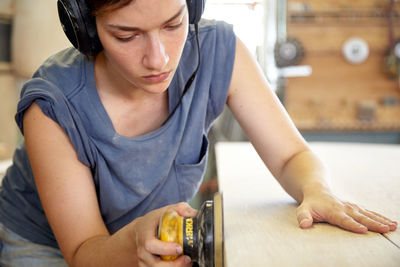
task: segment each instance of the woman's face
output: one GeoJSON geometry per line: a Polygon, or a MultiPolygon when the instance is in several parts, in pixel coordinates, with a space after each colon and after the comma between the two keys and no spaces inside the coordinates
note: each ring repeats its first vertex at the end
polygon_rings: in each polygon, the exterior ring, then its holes
{"type": "Polygon", "coordinates": [[[104,49],[103,52],[105,57],[107,70],[114,76],[113,79],[123,79],[135,88],[144,90],[151,93],[160,93],[165,91],[168,87],[177,68],[187,36],[188,28],[188,14],[185,0],[134,0],[129,4],[121,8],[96,17],[98,34],[104,49]]]}

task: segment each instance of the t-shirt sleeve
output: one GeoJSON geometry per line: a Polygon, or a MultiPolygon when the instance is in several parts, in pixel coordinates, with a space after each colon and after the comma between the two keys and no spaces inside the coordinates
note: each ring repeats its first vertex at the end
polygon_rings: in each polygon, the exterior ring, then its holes
{"type": "Polygon", "coordinates": [[[50,82],[40,78],[33,78],[24,85],[21,92],[21,97],[17,107],[17,111],[15,118],[17,124],[22,134],[24,134],[23,123],[23,119],[24,113],[34,101],[39,106],[44,114],[60,125],[64,132],[66,133],[77,152],[79,160],[89,167],[93,167],[94,162],[89,141],[89,137],[86,132],[77,113],[74,108],[59,88],[50,82]]]}

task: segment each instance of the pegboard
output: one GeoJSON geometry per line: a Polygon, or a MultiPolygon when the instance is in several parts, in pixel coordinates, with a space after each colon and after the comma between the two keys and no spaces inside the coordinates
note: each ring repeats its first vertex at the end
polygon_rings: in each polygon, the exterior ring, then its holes
{"type": "MultiPolygon", "coordinates": [[[[315,0],[305,0],[301,1],[287,0],[287,35],[298,39],[304,48],[305,56],[299,64],[311,66],[313,71],[309,77],[303,77],[287,78],[285,85],[285,106],[297,127],[302,131],[355,131],[400,131],[400,90],[399,79],[390,79],[385,70],[385,57],[389,48],[389,17],[388,13],[389,1],[385,0],[367,0],[349,1],[327,0],[323,1],[315,0]],[[359,64],[351,64],[344,57],[342,51],[343,44],[351,37],[357,37],[362,39],[368,44],[369,54],[365,61],[359,64]]],[[[392,15],[393,34],[395,38],[400,38],[400,1],[395,1],[392,15]]]]}

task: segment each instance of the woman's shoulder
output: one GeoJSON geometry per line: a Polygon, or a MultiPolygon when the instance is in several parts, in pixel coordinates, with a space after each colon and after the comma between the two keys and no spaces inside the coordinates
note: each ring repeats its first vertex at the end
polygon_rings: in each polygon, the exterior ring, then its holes
{"type": "Polygon", "coordinates": [[[230,24],[224,21],[217,20],[211,19],[201,19],[199,22],[198,27],[199,25],[199,32],[215,31],[217,32],[226,31],[234,33],[233,32],[233,26],[230,24]]]}
{"type": "Polygon", "coordinates": [[[31,80],[41,80],[45,82],[45,83],[49,83],[60,89],[62,91],[63,91],[67,96],[69,92],[73,91],[82,84],[82,82],[85,76],[85,62],[89,62],[87,58],[74,48],[71,47],[60,51],[53,55],[48,58],[37,70],[34,74],[31,80]]]}
{"type": "MultiPolygon", "coordinates": [[[[235,36],[233,29],[233,25],[226,22],[212,19],[201,19],[198,24],[198,31],[200,40],[214,39],[216,35],[217,36],[218,36],[226,38],[231,38],[235,36]]],[[[194,25],[190,25],[190,29],[188,37],[188,41],[190,42],[194,42],[195,40],[195,30],[194,25]]]]}

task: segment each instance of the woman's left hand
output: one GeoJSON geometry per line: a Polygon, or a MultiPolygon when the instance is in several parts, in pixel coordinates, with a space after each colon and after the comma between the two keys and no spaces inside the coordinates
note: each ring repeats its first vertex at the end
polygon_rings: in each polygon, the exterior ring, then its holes
{"type": "Polygon", "coordinates": [[[366,233],[368,230],[379,233],[385,233],[396,230],[397,226],[397,222],[391,220],[377,213],[360,207],[351,203],[342,201],[329,192],[316,192],[305,196],[301,204],[297,210],[297,217],[300,227],[304,229],[312,227],[313,222],[326,222],[356,233],[366,233]]]}

